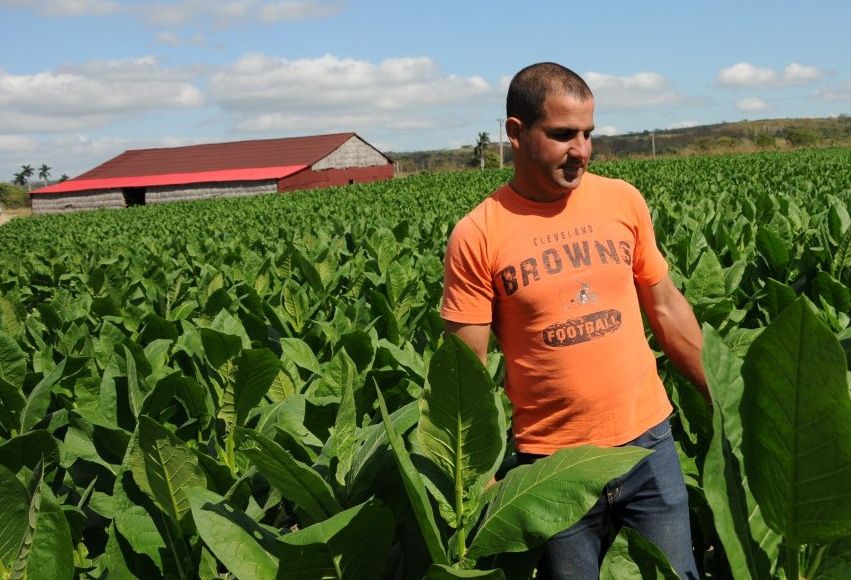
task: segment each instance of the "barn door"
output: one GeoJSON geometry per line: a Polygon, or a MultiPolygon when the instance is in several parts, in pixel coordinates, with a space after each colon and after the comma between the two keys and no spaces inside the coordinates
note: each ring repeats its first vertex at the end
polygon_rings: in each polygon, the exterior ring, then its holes
{"type": "Polygon", "coordinates": [[[146,191],[144,187],[129,187],[122,190],[123,195],[126,207],[145,205],[146,201],[146,191]]]}

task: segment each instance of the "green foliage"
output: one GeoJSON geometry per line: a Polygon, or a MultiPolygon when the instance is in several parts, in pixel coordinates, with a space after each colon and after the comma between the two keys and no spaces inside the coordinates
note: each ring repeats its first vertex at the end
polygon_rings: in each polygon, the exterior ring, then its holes
{"type": "Polygon", "coordinates": [[[754,139],[754,144],[761,148],[770,148],[776,146],[776,138],[772,135],[764,133],[757,135],[754,139]]]}
{"type": "Polygon", "coordinates": [[[792,545],[811,543],[824,544],[851,535],[851,503],[843,500],[851,495],[851,402],[848,395],[847,364],[844,352],[828,326],[818,318],[805,298],[799,298],[773,321],[754,342],[748,352],[742,370],[744,385],[741,404],[742,438],[745,473],[768,524],[792,545]]]}
{"type": "Polygon", "coordinates": [[[0,182],[0,205],[3,208],[18,208],[30,206],[29,195],[25,187],[17,184],[0,182]]]}
{"type": "MultiPolygon", "coordinates": [[[[629,469],[642,452],[576,449],[503,473],[512,460],[498,355],[485,368],[460,341],[443,338],[439,313],[443,250],[453,223],[511,175],[507,170],[423,175],[388,182],[289,194],[14,220],[0,228],[0,259],[0,501],[5,511],[0,540],[0,565],[22,576],[42,567],[75,577],[211,578],[227,572],[241,577],[499,578],[530,577],[538,549],[549,536],[580,518],[607,480],[629,469]],[[495,472],[502,481],[485,486],[495,472]]],[[[841,577],[848,568],[848,403],[847,366],[851,350],[851,150],[839,149],[595,164],[595,172],[631,181],[645,194],[670,271],[706,327],[704,359],[714,403],[709,411],[662,356],[659,366],[676,407],[673,423],[693,502],[698,560],[709,578],[775,578],[794,573],[793,563],[808,576],[841,577]]],[[[665,565],[646,544],[625,532],[607,559],[616,577],[641,572],[665,578],[665,565]]]]}
{"type": "Polygon", "coordinates": [[[627,580],[631,579],[640,580],[654,579],[663,580],[677,580],[679,577],[658,547],[635,531],[628,528],[622,528],[609,549],[601,566],[600,580],[627,580]]]}
{"type": "Polygon", "coordinates": [[[819,135],[814,131],[808,129],[794,127],[787,130],[783,135],[785,138],[791,145],[800,147],[811,146],[819,141],[819,135]]]}

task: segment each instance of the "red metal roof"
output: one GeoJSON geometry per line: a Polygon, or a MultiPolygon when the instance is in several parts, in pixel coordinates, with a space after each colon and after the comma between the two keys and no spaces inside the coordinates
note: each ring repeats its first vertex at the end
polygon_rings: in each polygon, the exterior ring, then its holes
{"type": "Polygon", "coordinates": [[[307,167],[327,156],[356,134],[351,132],[331,135],[255,140],[154,149],[130,150],[73,179],[33,191],[32,194],[52,194],[97,189],[155,186],[242,180],[246,181],[284,178],[307,167]]]}

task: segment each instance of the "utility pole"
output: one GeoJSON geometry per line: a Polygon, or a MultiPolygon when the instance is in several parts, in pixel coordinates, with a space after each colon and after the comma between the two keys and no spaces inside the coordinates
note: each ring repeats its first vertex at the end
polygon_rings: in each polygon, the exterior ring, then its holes
{"type": "Polygon", "coordinates": [[[656,157],[655,138],[655,132],[650,132],[651,139],[652,155],[654,159],[656,157]]]}
{"type": "Polygon", "coordinates": [[[504,120],[503,118],[498,118],[499,130],[499,168],[502,169],[504,165],[503,156],[503,137],[502,139],[503,132],[502,132],[504,120]]]}

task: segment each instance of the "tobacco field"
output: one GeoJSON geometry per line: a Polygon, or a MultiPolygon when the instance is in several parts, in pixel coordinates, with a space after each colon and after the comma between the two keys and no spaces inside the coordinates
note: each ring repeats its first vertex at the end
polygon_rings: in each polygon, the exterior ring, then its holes
{"type": "MultiPolygon", "coordinates": [[[[531,578],[543,542],[589,510],[607,481],[625,473],[647,452],[636,448],[568,448],[532,465],[517,467],[510,435],[510,406],[500,386],[505,366],[495,346],[485,366],[456,338],[444,339],[439,313],[444,245],[454,222],[511,175],[507,170],[420,175],[367,185],[229,200],[185,203],[14,220],[0,229],[0,578],[31,579],[362,579],[531,578]]],[[[672,422],[689,493],[696,558],[705,579],[851,578],[851,403],[848,367],[851,333],[851,149],[594,163],[591,170],[636,184],[649,202],[660,247],[705,331],[704,361],[714,401],[711,409],[659,352],[659,369],[676,410],[672,422]]],[[[603,563],[602,578],[676,578],[658,548],[626,528],[618,534],[603,563]]]]}

